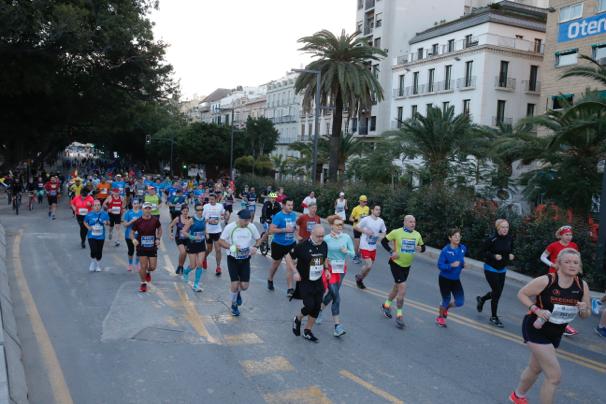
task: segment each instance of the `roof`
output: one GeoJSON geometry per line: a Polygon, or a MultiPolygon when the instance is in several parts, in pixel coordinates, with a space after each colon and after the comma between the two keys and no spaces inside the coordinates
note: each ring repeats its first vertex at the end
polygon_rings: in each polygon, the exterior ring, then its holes
{"type": "Polygon", "coordinates": [[[546,31],[547,10],[542,8],[534,7],[520,4],[509,1],[504,1],[480,8],[475,10],[469,14],[452,21],[441,24],[416,34],[408,43],[412,44],[420,42],[433,38],[445,35],[475,26],[489,22],[493,22],[542,32],[546,31]]]}
{"type": "Polygon", "coordinates": [[[229,95],[231,92],[231,90],[222,88],[218,88],[202,100],[202,103],[207,102],[214,102],[220,100],[225,97],[229,95]]]}

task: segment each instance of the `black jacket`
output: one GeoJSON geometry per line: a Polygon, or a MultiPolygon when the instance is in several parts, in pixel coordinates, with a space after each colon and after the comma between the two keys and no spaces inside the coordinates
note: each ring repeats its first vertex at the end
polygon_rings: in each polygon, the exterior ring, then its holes
{"type": "Polygon", "coordinates": [[[511,263],[509,259],[509,254],[513,254],[514,248],[514,242],[513,237],[509,234],[502,236],[495,234],[486,239],[483,246],[484,262],[495,269],[502,269],[511,263]],[[502,260],[496,260],[495,255],[502,255],[502,260]]]}

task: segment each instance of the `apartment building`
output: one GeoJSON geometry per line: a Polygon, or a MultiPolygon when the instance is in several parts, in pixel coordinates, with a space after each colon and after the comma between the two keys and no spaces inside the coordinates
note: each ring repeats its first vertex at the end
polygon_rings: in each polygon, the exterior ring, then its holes
{"type": "Polygon", "coordinates": [[[233,105],[234,111],[234,118],[233,123],[236,128],[244,128],[249,117],[255,119],[265,116],[266,96],[261,95],[253,98],[244,97],[237,100],[233,105]]]}
{"type": "Polygon", "coordinates": [[[503,124],[513,124],[521,118],[538,112],[537,105],[540,101],[540,85],[545,37],[546,9],[539,8],[503,0],[497,4],[475,9],[462,17],[435,26],[418,33],[409,42],[409,49],[397,58],[392,69],[392,79],[395,84],[392,90],[391,129],[399,128],[402,122],[418,113],[425,114],[429,106],[445,108],[453,106],[456,114],[463,113],[469,114],[475,123],[492,126],[503,124]]]}
{"type": "Polygon", "coordinates": [[[302,139],[299,126],[302,101],[302,96],[295,94],[294,85],[299,73],[287,73],[286,75],[267,84],[267,102],[265,108],[265,116],[273,122],[274,126],[279,133],[279,137],[275,153],[285,156],[293,155],[293,152],[288,148],[289,144],[302,139]]]}
{"type": "Polygon", "coordinates": [[[574,103],[587,88],[605,90],[604,86],[600,86],[598,82],[587,78],[579,77],[561,79],[562,73],[571,67],[582,64],[588,64],[588,62],[580,59],[580,55],[590,56],[601,64],[606,66],[606,0],[551,0],[547,21],[547,40],[545,52],[545,60],[543,72],[541,112],[550,109],[559,109],[564,102],[574,103]]]}

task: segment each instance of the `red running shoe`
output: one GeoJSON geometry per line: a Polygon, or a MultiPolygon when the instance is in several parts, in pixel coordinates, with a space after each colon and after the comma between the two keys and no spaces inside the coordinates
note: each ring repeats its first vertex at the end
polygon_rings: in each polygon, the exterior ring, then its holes
{"type": "Polygon", "coordinates": [[[569,336],[577,335],[578,333],[578,331],[569,325],[567,325],[564,332],[564,335],[569,336]]]}
{"type": "Polygon", "coordinates": [[[202,266],[206,271],[207,268],[207,261],[206,256],[203,261],[202,266]]]}
{"type": "Polygon", "coordinates": [[[528,401],[526,397],[518,397],[515,392],[516,391],[512,391],[512,392],[509,396],[509,401],[515,404],[528,404],[528,401]]]}
{"type": "Polygon", "coordinates": [[[215,276],[220,276],[222,273],[221,267],[217,266],[215,274],[217,275],[215,276]]]}
{"type": "Polygon", "coordinates": [[[147,285],[146,283],[142,283],[140,286],[140,287],[139,291],[143,293],[147,292],[147,285]]]}
{"type": "Polygon", "coordinates": [[[445,328],[447,326],[446,323],[446,319],[443,317],[437,317],[436,320],[436,324],[440,326],[445,328]]]}

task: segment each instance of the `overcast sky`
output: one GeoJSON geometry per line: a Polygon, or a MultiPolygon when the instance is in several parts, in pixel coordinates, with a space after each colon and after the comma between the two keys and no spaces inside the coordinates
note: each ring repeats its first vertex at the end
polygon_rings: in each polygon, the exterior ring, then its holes
{"type": "Polygon", "coordinates": [[[349,33],[355,29],[356,9],[357,0],[160,0],[160,10],[150,16],[156,23],[154,30],[156,38],[168,43],[167,59],[174,67],[176,79],[180,81],[183,98],[190,98],[194,95],[207,95],[217,87],[232,88],[239,85],[248,86],[259,85],[282,76],[291,69],[304,66],[310,59],[297,50],[300,46],[297,39],[326,28],[337,34],[343,28],[349,33]]]}

